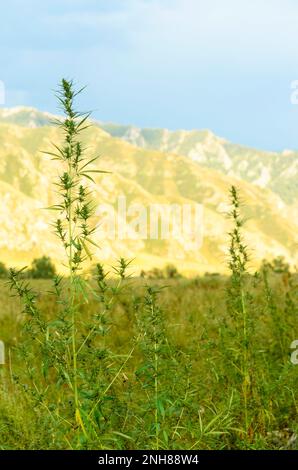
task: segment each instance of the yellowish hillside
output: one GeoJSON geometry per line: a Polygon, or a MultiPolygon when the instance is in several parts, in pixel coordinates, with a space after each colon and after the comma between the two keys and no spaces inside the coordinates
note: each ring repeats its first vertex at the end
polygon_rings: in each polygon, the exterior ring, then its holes
{"type": "MultiPolygon", "coordinates": [[[[153,204],[203,204],[203,246],[190,246],[187,239],[149,240],[127,238],[122,240],[98,240],[101,248],[94,253],[94,258],[110,263],[119,255],[134,259],[135,272],[171,262],[177,265],[179,270],[187,272],[224,271],[230,225],[226,217],[229,187],[233,184],[239,187],[245,205],[243,209],[248,219],[245,234],[246,240],[251,249],[252,265],[257,265],[262,259],[282,255],[294,265],[297,261],[297,224],[293,207],[288,206],[279,196],[271,191],[200,165],[187,157],[136,147],[122,140],[112,137],[97,126],[86,130],[85,136],[88,155],[101,155],[96,167],[113,173],[96,176],[96,184],[90,184],[97,204],[112,204],[116,209],[119,196],[126,195],[127,204],[138,203],[147,208],[153,204]]],[[[56,201],[52,183],[59,171],[56,162],[51,161],[50,157],[42,154],[39,150],[52,151],[51,142],[60,143],[61,137],[58,129],[51,127],[28,128],[2,122],[0,126],[0,194],[1,198],[0,217],[1,226],[0,249],[0,259],[9,264],[27,265],[36,255],[49,254],[56,261],[61,261],[62,254],[58,241],[50,233],[48,222],[54,215],[43,209],[56,201]]]]}

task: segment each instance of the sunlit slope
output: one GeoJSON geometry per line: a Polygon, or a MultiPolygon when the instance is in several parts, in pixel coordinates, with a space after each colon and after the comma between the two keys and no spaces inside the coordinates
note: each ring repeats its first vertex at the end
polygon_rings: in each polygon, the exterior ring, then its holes
{"type": "MultiPolygon", "coordinates": [[[[202,166],[188,157],[179,155],[136,147],[120,139],[111,137],[108,133],[97,127],[93,127],[84,133],[89,155],[101,155],[96,167],[112,172],[111,174],[97,176],[95,185],[91,184],[97,204],[112,204],[116,209],[119,195],[126,195],[128,205],[135,202],[143,204],[146,208],[155,203],[202,204],[204,209],[203,225],[204,235],[202,247],[189,246],[187,240],[141,240],[126,239],[99,240],[101,250],[96,250],[95,258],[110,261],[120,255],[130,258],[134,256],[136,269],[172,262],[178,265],[181,270],[202,272],[207,271],[223,271],[225,267],[228,238],[227,234],[231,226],[226,216],[229,186],[234,183],[239,187],[245,205],[243,209],[248,220],[245,235],[252,252],[252,264],[256,264],[262,259],[282,255],[292,262],[297,261],[297,228],[294,210],[272,191],[226,175],[217,170],[202,166]]],[[[52,150],[51,142],[59,143],[62,138],[58,129],[45,126],[30,128],[2,123],[0,127],[0,189],[1,199],[0,220],[1,224],[0,257],[9,264],[10,260],[19,264],[28,263],[32,257],[47,253],[57,260],[61,260],[61,251],[55,237],[51,236],[48,223],[54,214],[43,209],[55,201],[52,183],[59,171],[56,162],[52,162],[49,156],[41,154],[40,150],[52,150]]]]}
{"type": "MultiPolygon", "coordinates": [[[[135,126],[94,121],[95,125],[100,127],[113,137],[120,138],[137,147],[187,156],[201,165],[218,171],[224,174],[244,180],[258,186],[270,189],[277,194],[288,204],[298,207],[298,152],[293,150],[285,150],[281,152],[271,152],[247,147],[233,143],[216,135],[211,130],[176,130],[144,128],[139,128],[135,126]]],[[[0,121],[34,128],[47,125],[56,117],[48,113],[26,107],[18,107],[16,108],[0,109],[0,121]]]]}
{"type": "Polygon", "coordinates": [[[133,126],[126,126],[114,124],[100,123],[101,127],[113,136],[123,139],[142,148],[153,149],[189,156],[193,160],[206,167],[217,170],[225,174],[237,177],[261,187],[265,187],[277,193],[287,203],[295,203],[298,198],[298,152],[287,150],[281,153],[264,151],[235,144],[217,136],[209,130],[184,130],[170,131],[166,129],[140,129],[133,126]]]}

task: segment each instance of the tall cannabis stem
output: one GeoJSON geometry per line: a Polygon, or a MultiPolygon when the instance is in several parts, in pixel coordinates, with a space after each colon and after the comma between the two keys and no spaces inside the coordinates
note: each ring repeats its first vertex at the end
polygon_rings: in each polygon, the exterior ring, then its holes
{"type": "MultiPolygon", "coordinates": [[[[72,206],[73,208],[72,199],[72,185],[69,185],[67,196],[69,202],[67,214],[68,222],[68,234],[69,256],[69,268],[70,290],[70,309],[72,313],[72,321],[71,319],[72,327],[71,329],[72,333],[72,350],[73,362],[74,398],[76,414],[76,419],[80,418],[79,417],[78,385],[77,382],[77,360],[76,337],[76,315],[74,303],[75,299],[74,280],[73,250],[73,223],[76,223],[73,221],[72,206]]],[[[73,166],[71,157],[68,162],[68,170],[70,181],[72,181],[73,177],[72,170],[73,166]]],[[[70,139],[69,146],[70,156],[72,153],[72,147],[73,143],[70,139]]],[[[71,134],[70,137],[71,140],[71,134]]]]}
{"type": "Polygon", "coordinates": [[[155,432],[154,450],[159,450],[160,446],[160,434],[162,430],[162,424],[164,420],[164,407],[163,402],[165,402],[164,391],[161,382],[162,377],[166,367],[168,372],[169,362],[167,359],[169,354],[165,331],[164,320],[162,311],[158,304],[158,296],[162,288],[147,285],[143,309],[137,319],[139,331],[142,337],[140,341],[140,346],[144,355],[144,362],[136,372],[137,377],[148,392],[148,397],[150,409],[154,417],[154,423],[153,428],[155,432]]]}
{"type": "Polygon", "coordinates": [[[59,160],[62,164],[63,169],[59,177],[58,187],[60,191],[61,203],[50,207],[60,213],[54,224],[55,232],[63,244],[68,260],[69,284],[69,295],[67,310],[71,320],[71,342],[72,348],[71,357],[74,401],[75,407],[75,416],[77,423],[84,429],[81,417],[78,388],[78,371],[77,358],[78,354],[76,341],[77,329],[77,306],[76,297],[81,281],[78,273],[83,262],[91,255],[88,244],[96,245],[90,237],[96,229],[89,226],[89,220],[93,214],[94,209],[89,197],[90,193],[84,183],[85,178],[94,182],[90,173],[103,173],[98,170],[90,169],[89,165],[95,161],[98,157],[89,160],[84,157],[84,151],[80,138],[81,132],[89,126],[85,123],[90,113],[81,113],[74,110],[74,99],[82,90],[76,92],[72,82],[63,79],[60,86],[57,96],[65,116],[63,121],[57,121],[58,126],[62,129],[64,136],[64,144],[60,147],[54,144],[56,152],[51,154],[54,160],[59,160]]]}
{"type": "Polygon", "coordinates": [[[230,217],[234,224],[233,230],[229,233],[230,237],[230,245],[229,252],[230,256],[229,263],[229,267],[232,273],[231,280],[231,285],[228,291],[228,308],[235,321],[237,329],[237,335],[240,341],[242,356],[241,365],[243,404],[244,412],[245,430],[247,435],[249,426],[248,417],[248,400],[250,383],[249,364],[249,328],[247,306],[247,295],[244,286],[244,277],[247,272],[248,255],[246,246],[243,241],[241,230],[243,226],[244,222],[240,214],[240,201],[237,189],[233,185],[230,190],[231,209],[230,217]]]}
{"type": "MultiPolygon", "coordinates": [[[[159,448],[159,438],[158,417],[158,392],[159,392],[158,388],[159,382],[158,384],[159,364],[158,348],[157,327],[156,322],[154,322],[154,380],[155,402],[155,432],[156,446],[156,450],[160,449],[159,448]]],[[[151,314],[153,320],[155,316],[154,306],[154,302],[152,302],[151,307],[151,314]]]]}

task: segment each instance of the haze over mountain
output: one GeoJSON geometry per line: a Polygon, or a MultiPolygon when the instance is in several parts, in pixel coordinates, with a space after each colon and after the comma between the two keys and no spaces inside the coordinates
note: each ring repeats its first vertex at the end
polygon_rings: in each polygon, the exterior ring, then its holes
{"type": "MultiPolygon", "coordinates": [[[[97,204],[108,203],[117,206],[118,195],[127,195],[127,203],[140,203],[147,207],[157,203],[202,204],[204,208],[204,235],[202,247],[197,247],[187,239],[153,240],[132,239],[99,241],[101,249],[96,250],[95,258],[111,262],[116,256],[135,257],[135,266],[147,268],[173,262],[181,269],[189,272],[224,271],[228,242],[227,234],[231,226],[226,217],[229,187],[233,184],[239,187],[245,205],[243,209],[248,219],[245,231],[246,242],[251,248],[252,264],[257,265],[262,259],[282,255],[293,264],[297,263],[298,167],[298,153],[293,151],[278,153],[255,150],[231,143],[207,130],[171,131],[164,129],[138,129],[137,127],[97,122],[85,132],[85,139],[88,144],[88,154],[102,155],[97,166],[113,173],[98,176],[92,186],[97,204]]],[[[49,252],[56,261],[62,258],[58,241],[49,234],[48,221],[49,214],[39,208],[49,206],[54,200],[52,182],[58,171],[55,163],[38,151],[43,150],[52,151],[51,142],[60,143],[61,137],[60,130],[49,125],[53,116],[31,108],[20,107],[9,109],[0,109],[0,191],[2,203],[0,210],[1,231],[0,244],[0,259],[8,263],[21,265],[30,261],[35,256],[49,252]]]]}

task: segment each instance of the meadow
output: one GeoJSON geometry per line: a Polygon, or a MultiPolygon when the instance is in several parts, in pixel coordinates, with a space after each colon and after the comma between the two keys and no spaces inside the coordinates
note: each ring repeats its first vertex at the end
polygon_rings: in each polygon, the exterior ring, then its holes
{"type": "MultiPolygon", "coordinates": [[[[245,429],[243,377],[237,363],[241,351],[233,332],[233,324],[226,307],[225,298],[228,279],[216,276],[207,276],[195,279],[175,279],[148,281],[148,286],[162,288],[158,296],[158,314],[163,324],[158,326],[158,338],[145,338],[144,331],[149,335],[151,327],[148,312],[148,290],[141,279],[125,280],[112,305],[103,325],[100,341],[79,358],[89,368],[99,368],[97,382],[82,386],[80,399],[85,410],[90,410],[90,403],[98,402],[94,426],[84,430],[78,426],[73,416],[72,390],[63,378],[53,380],[42,370],[40,359],[40,345],[37,337],[27,337],[30,332],[21,330],[24,320],[18,299],[9,297],[8,289],[3,280],[1,284],[1,335],[6,344],[7,364],[1,371],[1,392],[0,415],[1,449],[69,449],[73,448],[148,449],[278,449],[297,448],[297,367],[290,363],[290,345],[297,331],[297,306],[293,309],[293,290],[298,281],[297,276],[289,274],[286,286],[282,274],[270,271],[270,284],[274,293],[266,296],[262,278],[247,279],[253,300],[251,308],[254,333],[248,346],[252,357],[249,364],[248,404],[248,429],[245,429]],[[154,342],[158,340],[158,369],[154,369],[154,342]],[[25,344],[25,358],[13,349],[25,344]],[[155,372],[158,379],[157,398],[154,389],[155,372]]],[[[79,341],[86,339],[86,326],[102,309],[101,303],[95,300],[80,307],[79,341]]],[[[52,294],[48,293],[38,299],[38,303],[48,322],[55,318],[58,309],[52,294]]],[[[38,293],[52,290],[52,282],[34,280],[33,285],[38,293]]]]}
{"type": "Polygon", "coordinates": [[[235,186],[230,188],[230,215],[231,229],[227,236],[229,275],[208,274],[190,279],[181,276],[172,268],[162,275],[157,271],[133,277],[133,262],[121,257],[111,268],[98,263],[86,272],[83,263],[92,261],[92,246],[96,246],[92,221],[92,197],[87,184],[99,170],[91,169],[95,159],[85,161],[79,138],[86,125],[88,117],[74,111],[73,102],[76,95],[71,83],[63,80],[58,97],[66,116],[64,121],[58,123],[64,135],[64,145],[54,147],[52,155],[61,172],[56,185],[60,199],[50,208],[57,217],[51,224],[65,251],[64,265],[68,271],[63,276],[55,274],[51,280],[28,279],[26,271],[11,268],[0,286],[0,332],[6,348],[6,364],[1,366],[0,449],[293,449],[297,449],[297,367],[290,360],[292,342],[298,338],[298,275],[281,259],[264,263],[256,274],[250,270],[250,251],[242,237],[241,199],[235,186]]]}

